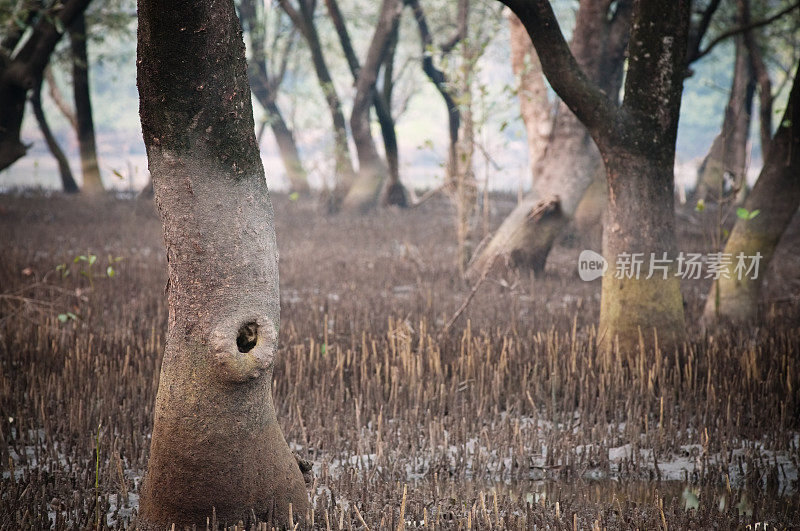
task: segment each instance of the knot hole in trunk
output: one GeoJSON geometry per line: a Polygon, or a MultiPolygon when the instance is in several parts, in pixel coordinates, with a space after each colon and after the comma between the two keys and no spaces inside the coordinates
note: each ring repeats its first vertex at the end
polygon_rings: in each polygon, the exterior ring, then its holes
{"type": "Polygon", "coordinates": [[[258,324],[255,322],[249,322],[244,324],[239,328],[236,341],[239,352],[244,353],[250,352],[256,345],[258,340],[258,324]]]}

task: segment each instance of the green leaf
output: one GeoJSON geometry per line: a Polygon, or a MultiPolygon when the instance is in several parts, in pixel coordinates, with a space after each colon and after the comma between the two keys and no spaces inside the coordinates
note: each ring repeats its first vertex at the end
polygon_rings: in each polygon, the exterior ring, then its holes
{"type": "Polygon", "coordinates": [[[117,170],[112,168],[112,173],[120,179],[124,180],[125,178],[125,177],[121,172],[117,170]]]}
{"type": "Polygon", "coordinates": [[[80,256],[76,256],[73,262],[74,263],[76,263],[80,261],[86,261],[88,260],[86,256],[84,255],[78,255],[80,256]]]}
{"type": "Polygon", "coordinates": [[[107,268],[106,273],[109,278],[113,278],[114,277],[116,273],[113,267],[109,265],[107,268]]]}
{"type": "Polygon", "coordinates": [[[290,201],[295,202],[299,199],[299,195],[298,192],[292,192],[289,196],[290,201]]]}
{"type": "Polygon", "coordinates": [[[96,262],[97,258],[97,256],[93,254],[92,253],[89,257],[88,261],[90,266],[94,264],[96,262]]]}
{"type": "Polygon", "coordinates": [[[744,208],[740,207],[738,207],[736,213],[737,217],[741,219],[745,220],[749,219],[749,216],[750,212],[744,208]]]}
{"type": "Polygon", "coordinates": [[[760,211],[761,210],[757,209],[750,212],[747,219],[750,220],[754,218],[759,215],[760,211]]]}
{"type": "Polygon", "coordinates": [[[68,318],[67,314],[61,313],[62,314],[58,314],[57,319],[58,317],[59,322],[64,323],[68,320],[68,318]]]}
{"type": "Polygon", "coordinates": [[[696,212],[703,212],[706,208],[705,202],[704,199],[699,199],[696,204],[695,209],[696,212]]]}
{"type": "Polygon", "coordinates": [[[66,312],[67,317],[72,320],[77,320],[77,315],[71,312],[66,312]]]}
{"type": "Polygon", "coordinates": [[[723,229],[723,236],[726,240],[729,237],[730,233],[727,229],[723,229]]]}

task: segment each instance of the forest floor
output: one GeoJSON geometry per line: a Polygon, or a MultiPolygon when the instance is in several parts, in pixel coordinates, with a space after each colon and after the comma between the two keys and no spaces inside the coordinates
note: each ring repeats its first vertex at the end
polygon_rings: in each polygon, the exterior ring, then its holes
{"type": "MultiPolygon", "coordinates": [[[[273,379],[278,417],[292,449],[315,466],[309,490],[315,506],[305,525],[335,529],[406,527],[579,529],[602,528],[783,528],[800,528],[800,394],[800,228],[795,220],[766,275],[764,321],[758,328],[700,331],[698,320],[710,280],[683,282],[691,344],[679,352],[599,354],[594,347],[601,281],[581,282],[576,259],[582,248],[600,249],[570,231],[556,244],[542,278],[514,274],[486,280],[455,326],[443,333],[444,326],[472,289],[457,273],[452,209],[443,197],[406,211],[385,209],[368,216],[324,216],[313,200],[275,195],[282,301],[281,348],[273,379]]],[[[127,527],[135,516],[140,482],[147,462],[153,405],[166,329],[166,268],[159,220],[152,201],[35,195],[0,195],[0,529],[127,527]]],[[[708,252],[710,215],[685,208],[678,215],[680,250],[708,252]]],[[[490,221],[493,228],[513,206],[512,198],[497,197],[491,203],[490,221]]]]}

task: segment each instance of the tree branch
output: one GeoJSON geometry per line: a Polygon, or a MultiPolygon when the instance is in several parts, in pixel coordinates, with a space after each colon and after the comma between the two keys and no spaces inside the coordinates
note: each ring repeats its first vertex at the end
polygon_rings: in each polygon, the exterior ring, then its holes
{"type": "Polygon", "coordinates": [[[310,34],[310,29],[303,15],[293,6],[289,0],[278,0],[278,3],[294,24],[303,34],[308,41],[310,34]]]}
{"type": "Polygon", "coordinates": [[[350,70],[354,78],[357,79],[360,68],[360,65],[356,54],[340,9],[336,0],[325,0],[326,6],[340,41],[346,59],[350,70]]]}
{"type": "Polygon", "coordinates": [[[293,27],[289,35],[288,35],[281,55],[280,64],[277,72],[274,77],[270,82],[272,90],[276,92],[284,80],[286,72],[288,68],[288,64],[291,57],[291,52],[293,48],[296,36],[296,32],[293,27]]]}
{"type": "Polygon", "coordinates": [[[727,30],[719,35],[708,44],[702,51],[698,51],[688,62],[693,62],[703,57],[708,54],[721,42],[728,38],[769,24],[800,6],[800,2],[796,2],[790,6],[781,10],[767,18],[727,30]]]}
{"type": "MultiPolygon", "coordinates": [[[[447,80],[444,72],[436,68],[433,59],[433,41],[424,11],[418,0],[405,0],[406,4],[411,8],[416,20],[422,46],[422,69],[434,85],[444,100],[448,111],[449,119],[449,131],[451,150],[458,140],[458,133],[460,126],[460,112],[454,100],[447,89],[447,80]]],[[[451,158],[455,155],[451,152],[451,158]]]]}
{"type": "MultiPolygon", "coordinates": [[[[52,21],[52,17],[40,16],[34,26],[32,34],[13,60],[22,67],[15,73],[21,85],[31,88],[37,76],[42,72],[49,62],[50,57],[62,34],[52,21]]],[[[76,17],[84,12],[91,0],[70,0],[62,4],[57,14],[63,28],[71,26],[76,17]]]]}
{"type": "Polygon", "coordinates": [[[77,118],[74,112],[64,97],[59,88],[52,72],[52,67],[48,66],[44,71],[44,78],[47,82],[50,97],[64,117],[68,120],[73,129],[77,130],[77,118]]]}
{"type": "Polygon", "coordinates": [[[702,16],[696,27],[691,31],[690,40],[688,48],[688,57],[687,64],[691,63],[699,53],[702,40],[707,32],[714,14],[717,10],[722,0],[711,0],[706,9],[702,12],[702,16]]]}
{"type": "Polygon", "coordinates": [[[38,7],[36,2],[29,0],[20,0],[11,15],[8,26],[5,32],[5,36],[0,43],[0,49],[4,53],[10,56],[24,33],[25,29],[32,24],[35,17],[38,12],[38,7]]]}
{"type": "Polygon", "coordinates": [[[552,88],[591,133],[596,140],[609,134],[610,125],[618,120],[619,110],[607,95],[585,75],[570,51],[548,0],[499,0],[512,10],[522,22],[531,38],[540,60],[544,72],[552,88]]]}

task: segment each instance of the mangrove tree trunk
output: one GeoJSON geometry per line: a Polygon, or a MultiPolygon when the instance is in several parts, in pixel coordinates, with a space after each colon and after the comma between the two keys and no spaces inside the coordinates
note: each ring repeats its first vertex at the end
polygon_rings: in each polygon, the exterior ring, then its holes
{"type": "Polygon", "coordinates": [[[158,529],[206,526],[206,519],[215,513],[218,521],[232,525],[251,516],[285,527],[294,518],[303,517],[309,504],[303,478],[280,429],[273,404],[271,384],[279,326],[279,298],[277,252],[272,208],[256,140],[242,34],[231,0],[212,2],[201,0],[168,5],[158,0],[140,0],[137,62],[142,128],[158,206],[163,225],[168,267],[169,326],[156,403],[149,461],[141,496],[139,527],[158,529]]]}

